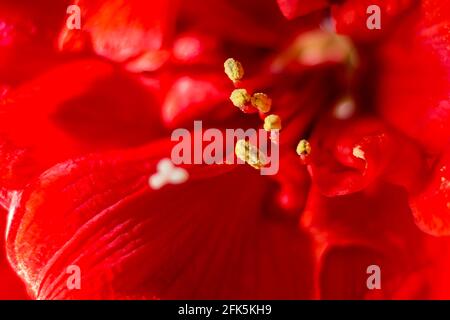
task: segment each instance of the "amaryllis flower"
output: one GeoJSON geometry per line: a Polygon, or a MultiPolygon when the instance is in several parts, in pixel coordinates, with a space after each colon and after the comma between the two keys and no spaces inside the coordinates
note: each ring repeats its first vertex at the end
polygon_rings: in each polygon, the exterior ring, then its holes
{"type": "MultiPolygon", "coordinates": [[[[399,299],[450,298],[448,282],[450,219],[449,127],[450,123],[450,6],[445,0],[333,1],[262,0],[166,1],[81,0],[74,2],[17,4],[6,0],[0,18],[0,198],[6,254],[0,259],[1,297],[44,299],[399,299]],[[231,156],[247,164],[228,163],[229,149],[217,163],[176,164],[170,159],[177,142],[170,138],[174,129],[184,129],[194,137],[203,133],[193,127],[194,121],[202,121],[203,129],[214,129],[220,134],[229,129],[263,129],[273,148],[279,148],[279,171],[273,175],[260,175],[265,166],[264,151],[247,141],[233,141],[231,156]],[[381,29],[370,30],[366,25],[369,5],[380,7],[381,29]],[[367,284],[370,265],[381,269],[381,287],[372,288],[367,284]],[[67,23],[69,4],[80,8],[80,30],[67,23]]],[[[192,152],[207,147],[208,141],[192,140],[192,152]]]]}

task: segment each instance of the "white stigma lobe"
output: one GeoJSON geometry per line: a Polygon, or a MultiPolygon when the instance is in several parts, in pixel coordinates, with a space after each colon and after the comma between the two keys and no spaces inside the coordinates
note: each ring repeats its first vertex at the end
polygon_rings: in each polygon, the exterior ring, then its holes
{"type": "Polygon", "coordinates": [[[171,160],[166,157],[158,162],[157,167],[157,172],[150,176],[149,181],[149,185],[152,189],[157,190],[168,184],[180,184],[185,182],[188,180],[189,176],[188,172],[185,169],[174,166],[171,160]]]}

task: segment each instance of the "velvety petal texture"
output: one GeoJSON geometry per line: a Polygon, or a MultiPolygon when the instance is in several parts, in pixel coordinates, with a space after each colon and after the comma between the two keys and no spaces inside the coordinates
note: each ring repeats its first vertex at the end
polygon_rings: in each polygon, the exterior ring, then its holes
{"type": "Polygon", "coordinates": [[[0,299],[449,299],[450,171],[450,3],[445,0],[158,0],[22,1],[5,0],[0,5],[0,231],[6,239],[0,242],[0,299]],[[259,130],[259,142],[267,140],[267,146],[251,144],[256,131],[249,131],[247,138],[233,137],[213,153],[217,161],[207,163],[213,156],[211,145],[233,130],[259,130]],[[367,280],[371,269],[381,271],[381,286],[371,287],[367,280]],[[381,29],[367,27],[380,9],[381,29]],[[268,160],[278,168],[273,175],[262,175],[268,160]],[[79,29],[67,20],[80,18],[79,29]],[[203,135],[210,128],[219,138],[203,135]],[[173,138],[183,131],[183,139],[173,138]]]}
{"type": "Polygon", "coordinates": [[[60,164],[47,171],[21,193],[17,195],[7,236],[9,256],[16,270],[28,283],[34,297],[41,299],[92,298],[98,299],[161,298],[236,298],[236,294],[241,298],[308,298],[312,291],[312,265],[304,262],[311,254],[307,235],[298,230],[292,221],[268,212],[260,205],[270,186],[262,187],[259,175],[247,168],[214,177],[196,179],[196,173],[190,171],[190,182],[179,186],[167,186],[160,190],[151,190],[147,182],[149,173],[155,172],[156,161],[164,149],[154,144],[142,149],[126,153],[87,157],[60,164]],[[84,286],[79,290],[69,291],[66,284],[68,277],[66,270],[71,265],[80,266],[84,286]],[[253,201],[249,201],[246,190],[257,184],[261,186],[252,195],[253,201]],[[53,198],[64,189],[58,201],[45,201],[53,198]],[[58,217],[53,217],[53,212],[59,212],[58,217]]]}

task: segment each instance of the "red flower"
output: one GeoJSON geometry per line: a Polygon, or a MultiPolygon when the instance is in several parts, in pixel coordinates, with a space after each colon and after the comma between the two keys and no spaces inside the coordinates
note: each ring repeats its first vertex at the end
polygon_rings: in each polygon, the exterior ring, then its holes
{"type": "Polygon", "coordinates": [[[70,30],[64,23],[67,2],[56,8],[44,23],[45,10],[34,5],[17,6],[7,0],[0,23],[0,66],[2,86],[0,108],[0,204],[9,211],[5,230],[8,261],[26,285],[30,297],[41,299],[80,299],[251,298],[276,299],[347,298],[449,298],[450,291],[441,280],[450,261],[446,236],[450,233],[449,131],[450,83],[448,57],[450,33],[450,11],[444,0],[337,1],[277,1],[272,0],[158,1],[80,1],[82,30],[70,30]],[[204,127],[224,129],[279,126],[281,121],[279,173],[273,176],[262,176],[250,166],[222,164],[181,165],[188,181],[156,188],[148,182],[175,145],[169,138],[172,128],[192,128],[193,120],[202,120],[204,127]],[[382,9],[382,30],[366,29],[367,6],[375,4],[382,9]],[[380,291],[367,289],[367,266],[381,266],[383,283],[380,291]],[[232,56],[242,63],[245,74],[238,68],[234,85],[223,72],[223,61],[232,56]],[[67,267],[76,265],[81,272],[81,288],[69,288],[67,267]],[[228,100],[234,88],[247,90],[240,96],[228,100]],[[57,34],[55,25],[64,26],[57,34]]]}

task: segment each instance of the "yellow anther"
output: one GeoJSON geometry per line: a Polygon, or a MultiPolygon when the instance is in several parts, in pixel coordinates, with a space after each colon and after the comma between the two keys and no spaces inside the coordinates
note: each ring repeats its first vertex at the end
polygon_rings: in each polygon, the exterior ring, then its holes
{"type": "Polygon", "coordinates": [[[224,66],[224,70],[227,75],[233,82],[238,81],[242,79],[244,75],[244,70],[242,64],[238,61],[232,58],[230,58],[225,61],[224,66]]]}
{"type": "Polygon", "coordinates": [[[275,130],[281,130],[282,127],[281,122],[281,118],[277,115],[273,114],[268,116],[264,119],[264,130],[268,131],[275,130]]]}
{"type": "Polygon", "coordinates": [[[235,148],[235,153],[237,157],[248,164],[256,169],[260,169],[266,166],[268,163],[266,156],[256,147],[245,140],[242,139],[237,141],[235,148]]]}
{"type": "Polygon", "coordinates": [[[355,156],[355,157],[363,160],[367,160],[365,158],[365,153],[362,149],[361,146],[357,145],[359,146],[355,146],[352,151],[353,156],[355,156]]]}
{"type": "Polygon", "coordinates": [[[234,89],[230,96],[230,100],[232,101],[233,105],[239,108],[242,108],[249,103],[251,98],[246,89],[234,89]]]}
{"type": "Polygon", "coordinates": [[[256,93],[251,97],[251,102],[252,106],[253,106],[263,113],[266,113],[270,111],[272,104],[272,99],[267,95],[263,93],[256,93]]]}
{"type": "Polygon", "coordinates": [[[311,152],[311,146],[309,142],[307,140],[303,139],[299,142],[296,151],[298,155],[304,157],[308,156],[311,152]]]}

